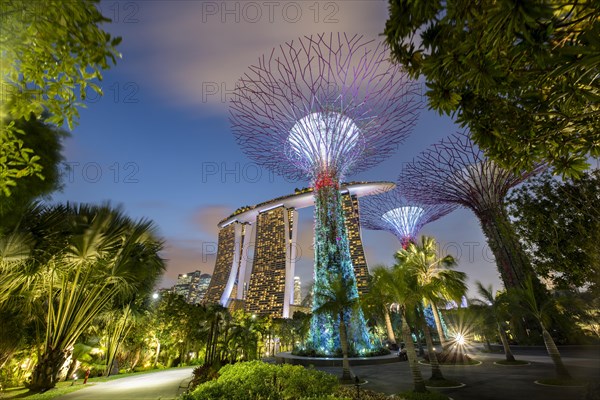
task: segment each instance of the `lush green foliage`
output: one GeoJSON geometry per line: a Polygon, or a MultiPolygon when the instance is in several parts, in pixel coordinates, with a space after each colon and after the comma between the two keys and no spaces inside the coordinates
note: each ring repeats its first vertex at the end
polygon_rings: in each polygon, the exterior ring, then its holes
{"type": "Polygon", "coordinates": [[[318,371],[298,366],[285,365],[279,366],[256,361],[226,365],[220,370],[218,379],[202,384],[189,394],[185,395],[182,399],[189,400],[199,399],[206,400],[216,399],[233,400],[284,399],[288,400],[310,398],[322,396],[327,396],[332,393],[337,384],[337,380],[334,376],[318,371]]]}
{"type": "Polygon", "coordinates": [[[66,123],[71,129],[78,115],[78,108],[83,107],[87,89],[101,95],[101,89],[93,82],[102,78],[101,71],[110,67],[120,55],[115,49],[121,39],[113,38],[98,26],[109,21],[97,9],[93,0],[51,1],[1,0],[0,53],[2,60],[0,67],[1,91],[0,118],[3,122],[0,131],[0,192],[7,197],[19,179],[31,175],[44,176],[43,165],[40,161],[40,155],[26,145],[27,140],[22,136],[28,133],[19,129],[12,121],[41,117],[43,113],[48,113],[47,122],[60,127],[66,123]]]}
{"type": "Polygon", "coordinates": [[[31,201],[41,196],[47,195],[60,188],[60,169],[63,158],[61,153],[62,147],[62,140],[69,134],[47,123],[42,119],[31,118],[27,120],[23,118],[14,122],[15,128],[23,132],[22,138],[23,146],[32,150],[40,158],[38,163],[42,168],[43,178],[37,175],[31,175],[20,178],[18,186],[12,188],[10,197],[0,190],[0,232],[6,232],[12,229],[18,222],[21,216],[25,212],[31,201]]]}
{"type": "Polygon", "coordinates": [[[582,286],[586,284],[596,286],[600,289],[600,218],[600,170],[596,169],[583,175],[581,179],[560,181],[552,176],[549,172],[531,180],[513,192],[509,200],[509,211],[514,220],[514,226],[529,254],[536,273],[549,280],[559,289],[569,289],[582,286]]]}
{"type": "Polygon", "coordinates": [[[404,64],[412,77],[425,76],[430,107],[442,113],[455,114],[461,124],[469,126],[475,140],[489,157],[502,165],[516,170],[532,168],[536,162],[546,162],[554,166],[559,174],[578,176],[587,165],[586,159],[589,154],[600,156],[600,83],[597,77],[600,60],[600,4],[596,1],[532,0],[524,2],[487,0],[474,3],[462,1],[433,2],[405,0],[389,0],[390,15],[385,28],[385,34],[394,58],[404,64]]]}
{"type": "Polygon", "coordinates": [[[35,321],[39,325],[37,342],[41,347],[31,385],[35,389],[46,389],[55,386],[58,373],[76,343],[102,312],[118,304],[123,305],[133,302],[138,295],[148,294],[164,269],[164,265],[158,254],[163,245],[155,236],[153,223],[146,221],[133,221],[109,206],[58,206],[32,209],[25,215],[17,231],[0,237],[0,307],[10,310],[17,310],[35,321]]]}

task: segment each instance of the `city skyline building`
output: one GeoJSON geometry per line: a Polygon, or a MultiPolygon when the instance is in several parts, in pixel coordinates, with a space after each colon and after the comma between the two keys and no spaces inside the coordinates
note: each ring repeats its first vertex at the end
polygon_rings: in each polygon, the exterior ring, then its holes
{"type": "Polygon", "coordinates": [[[256,220],[256,229],[255,250],[249,287],[248,295],[246,299],[245,308],[247,312],[260,315],[270,315],[274,317],[290,317],[289,307],[293,302],[293,277],[295,273],[297,226],[298,212],[293,208],[280,206],[259,213],[256,220]]]}
{"type": "Polygon", "coordinates": [[[188,303],[193,304],[199,304],[202,300],[204,296],[212,278],[212,275],[204,273],[204,274],[199,270],[178,275],[177,282],[170,290],[174,293],[183,296],[188,303]]]}
{"type": "MultiPolygon", "coordinates": [[[[299,292],[300,299],[296,300],[295,281],[295,264],[297,260],[298,220],[298,210],[314,206],[312,189],[308,188],[249,207],[242,207],[218,224],[220,228],[217,258],[212,280],[204,300],[205,303],[218,303],[224,306],[237,309],[241,308],[240,301],[244,302],[243,307],[247,312],[259,315],[269,315],[275,317],[292,318],[294,309],[301,304],[301,288],[299,292]],[[248,232],[243,239],[240,230],[243,225],[248,232]],[[244,289],[240,290],[242,284],[244,289]]],[[[358,198],[390,190],[395,186],[390,182],[376,182],[374,183],[350,183],[342,185],[340,189],[343,209],[351,256],[359,293],[365,293],[368,281],[368,269],[361,238],[358,198]]]]}
{"type": "Polygon", "coordinates": [[[226,307],[235,286],[235,299],[243,301],[247,291],[237,289],[237,284],[246,282],[246,267],[248,263],[250,246],[250,241],[252,237],[253,229],[252,225],[246,222],[241,222],[236,219],[232,219],[223,224],[220,224],[220,228],[218,237],[217,254],[213,275],[204,297],[203,302],[208,303],[219,303],[226,307]]]}

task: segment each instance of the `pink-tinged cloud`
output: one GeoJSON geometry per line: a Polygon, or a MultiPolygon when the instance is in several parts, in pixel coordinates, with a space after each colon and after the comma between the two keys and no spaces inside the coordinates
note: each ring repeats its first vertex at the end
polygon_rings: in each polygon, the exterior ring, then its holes
{"type": "Polygon", "coordinates": [[[232,213],[232,208],[219,205],[206,205],[195,210],[191,218],[191,222],[208,238],[217,242],[219,233],[218,223],[232,213]]]}

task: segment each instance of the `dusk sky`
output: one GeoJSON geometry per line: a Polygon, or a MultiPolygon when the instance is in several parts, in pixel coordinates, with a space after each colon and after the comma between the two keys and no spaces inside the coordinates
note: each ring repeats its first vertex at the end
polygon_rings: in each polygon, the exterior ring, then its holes
{"type": "MultiPolygon", "coordinates": [[[[274,47],[301,36],[329,32],[343,32],[377,38],[383,31],[387,17],[387,1],[365,0],[361,1],[240,1],[215,2],[209,1],[109,1],[99,4],[103,14],[114,21],[104,29],[124,39],[118,49],[123,56],[116,66],[106,72],[102,84],[104,98],[90,98],[72,135],[65,143],[65,158],[72,170],[65,172],[63,192],[54,195],[51,201],[100,203],[106,201],[122,206],[131,217],[153,219],[166,243],[167,270],[160,287],[171,287],[178,274],[196,270],[212,273],[216,256],[217,222],[241,206],[250,205],[293,192],[295,187],[308,187],[308,182],[289,182],[261,168],[245,156],[231,134],[228,116],[228,101],[236,82],[250,65],[274,47]]],[[[437,237],[443,252],[458,256],[459,269],[467,273],[472,287],[475,280],[493,284],[495,290],[501,285],[493,258],[476,219],[469,210],[461,209],[425,227],[421,233],[437,237]]],[[[460,129],[451,119],[424,109],[412,134],[388,160],[366,172],[348,177],[347,181],[396,180],[403,166],[427,146],[460,129]]],[[[368,265],[391,264],[399,244],[391,233],[362,230],[368,265]]],[[[304,284],[312,278],[312,210],[300,209],[299,242],[301,254],[295,267],[304,284]]]]}

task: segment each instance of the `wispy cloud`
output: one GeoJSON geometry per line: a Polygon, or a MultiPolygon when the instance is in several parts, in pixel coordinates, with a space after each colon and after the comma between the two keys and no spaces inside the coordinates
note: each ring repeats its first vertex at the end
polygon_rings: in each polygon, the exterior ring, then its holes
{"type": "Polygon", "coordinates": [[[208,237],[212,238],[216,241],[218,237],[219,228],[218,227],[218,222],[222,220],[233,212],[229,207],[227,207],[220,205],[209,205],[198,208],[192,215],[191,222],[204,234],[208,237]]]}
{"type": "MultiPolygon", "coordinates": [[[[135,15],[136,22],[121,33],[124,37],[122,49],[124,59],[119,68],[125,69],[136,78],[141,89],[148,87],[170,105],[225,111],[231,91],[248,66],[255,63],[259,56],[270,52],[272,48],[301,36],[326,32],[345,32],[349,34],[362,34],[370,38],[376,38],[383,31],[387,13],[387,1],[364,0],[320,2],[294,1],[258,2],[236,1],[158,1],[138,3],[139,7],[135,15]]],[[[122,25],[113,28],[120,33],[122,25]]]]}

